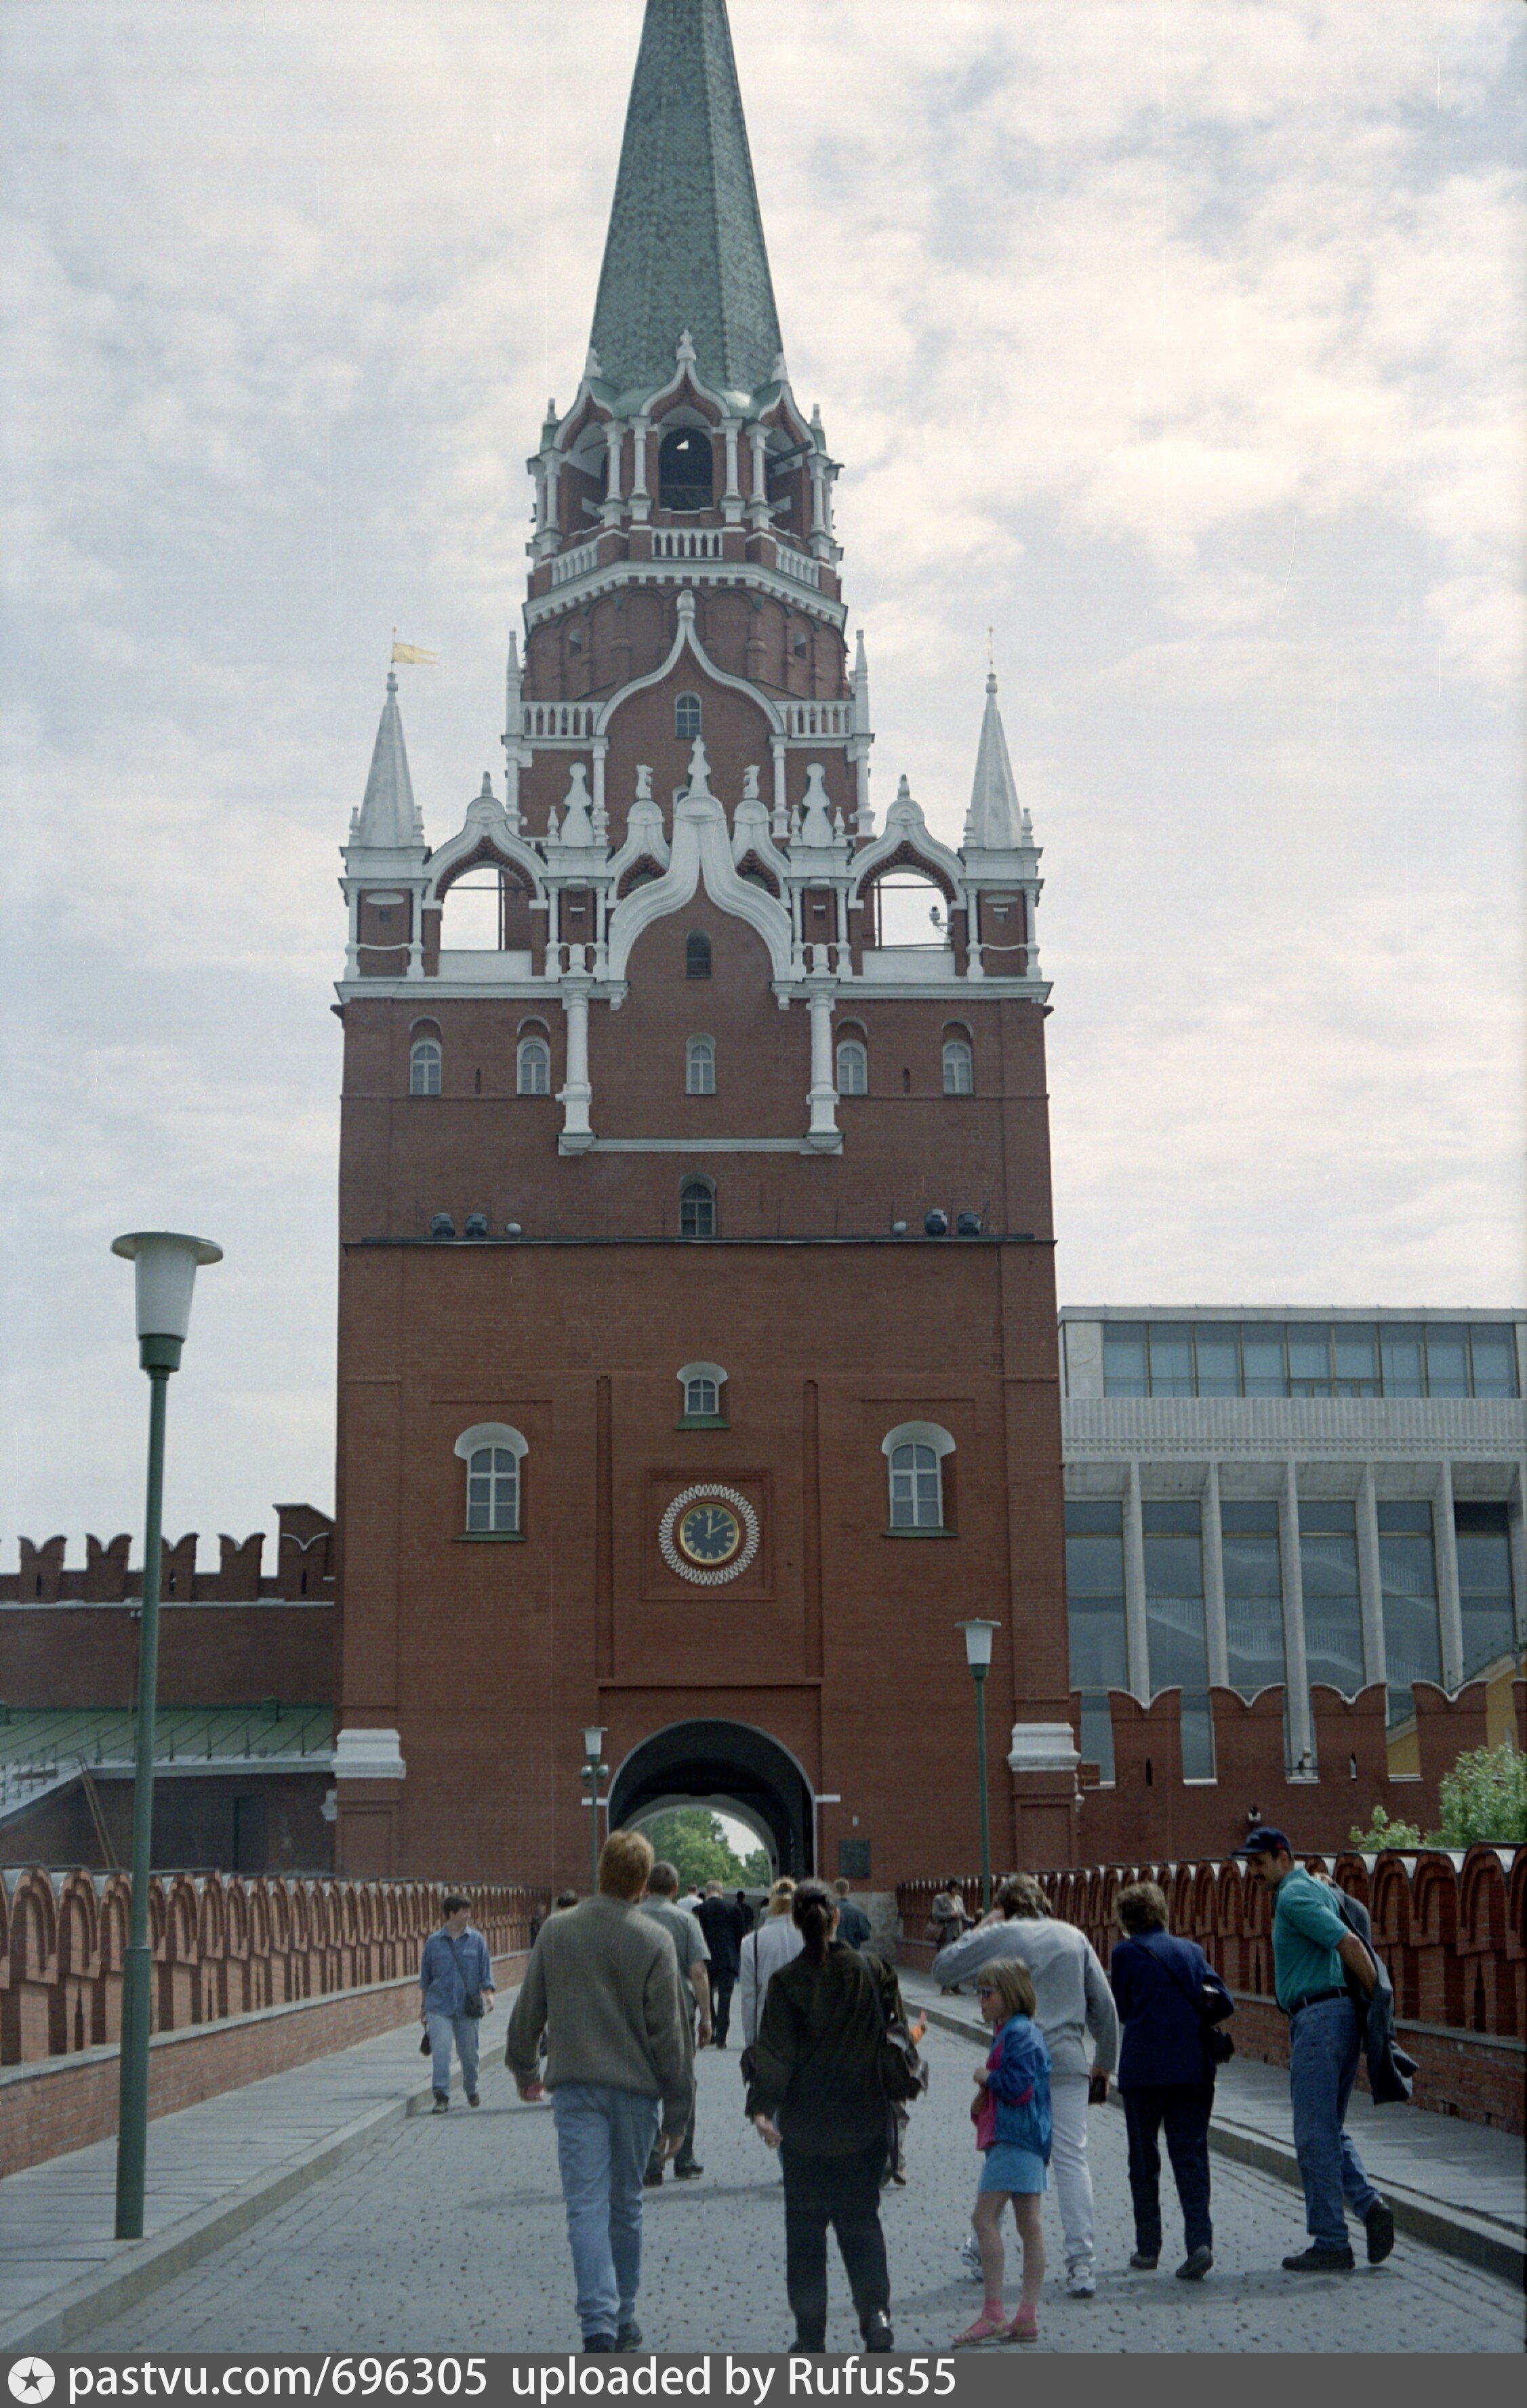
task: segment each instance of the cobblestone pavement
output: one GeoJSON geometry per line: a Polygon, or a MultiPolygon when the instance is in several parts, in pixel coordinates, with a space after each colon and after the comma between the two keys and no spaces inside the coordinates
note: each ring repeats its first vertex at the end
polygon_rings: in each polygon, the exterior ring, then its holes
{"type": "MultiPolygon", "coordinates": [[[[483,2075],[482,2109],[412,2119],[141,2303],[85,2337],[86,2352],[563,2350],[577,2344],[571,2278],[549,2109],[522,2105],[497,2062],[483,2075]]],[[[1090,2304],[1063,2298],[1053,2200],[1046,2214],[1052,2268],[1041,2309],[1041,2346],[1066,2352],[1519,2352],[1523,2346],[1522,2301],[1509,2285],[1403,2237],[1385,2267],[1331,2278],[1285,2275],[1277,2261],[1304,2240],[1299,2195],[1275,2178],[1215,2158],[1213,2168],[1217,2267],[1202,2286],[1127,2271],[1132,2241],[1122,2115],[1094,2112],[1090,2145],[1098,2206],[1099,2288],[1090,2304]]],[[[644,2277],[639,2310],[648,2347],[668,2351],[788,2349],[792,2329],[785,2300],[783,2214],[777,2166],[742,2120],[737,2053],[703,2053],[698,2143],[704,2177],[647,2194],[644,2277]]],[[[967,2111],[975,2051],[965,2040],[930,2031],[931,2094],[913,2118],[908,2187],[885,2194],[898,2349],[940,2351],[974,2313],[980,2297],[956,2262],[978,2172],[967,2111]]],[[[857,2345],[844,2284],[834,2250],[829,2348],[857,2345]]],[[[1182,2236],[1166,2175],[1167,2270],[1182,2236]]]]}

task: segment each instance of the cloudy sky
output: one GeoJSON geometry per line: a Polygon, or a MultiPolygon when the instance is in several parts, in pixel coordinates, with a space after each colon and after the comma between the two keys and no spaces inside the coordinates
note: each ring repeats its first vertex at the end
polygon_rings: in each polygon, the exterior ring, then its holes
{"type": "MultiPolygon", "coordinates": [[[[1010,745],[1043,846],[1061,1300],[1508,1305],[1522,1302],[1521,343],[1523,9],[1515,1],[731,0],[733,29],[791,374],[843,464],[838,511],[853,618],[870,644],[882,810],[903,767],[939,831],[958,840],[992,626],[1010,745]]],[[[437,844],[500,754],[503,651],[523,591],[530,451],[548,394],[569,399],[583,361],[641,14],[639,0],[0,1],[7,314],[0,389],[5,494],[5,1398],[0,1491],[7,1563],[17,1532],[140,1530],[143,1397],[115,1231],[167,1224],[218,1238],[172,1398],[171,1530],[269,1528],[274,1498],[332,1503],[333,1221],[343,923],[336,851],[364,781],[393,627],[443,658],[403,675],[413,781],[437,844]]]]}

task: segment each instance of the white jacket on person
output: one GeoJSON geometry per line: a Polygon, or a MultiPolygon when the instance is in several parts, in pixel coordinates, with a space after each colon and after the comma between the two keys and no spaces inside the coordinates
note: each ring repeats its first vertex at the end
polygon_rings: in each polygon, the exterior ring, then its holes
{"type": "Polygon", "coordinates": [[[1049,2046],[1054,2077],[1084,2077],[1089,2072],[1084,2035],[1093,2037],[1096,2070],[1112,2074],[1118,2059],[1119,2033],[1117,2012],[1104,1970],[1083,1932],[1073,1925],[1043,1917],[1019,1916],[981,1927],[940,1952],[933,1960],[932,1977],[946,1986],[971,1979],[996,1958],[1019,1958],[1027,1965],[1036,1990],[1036,2020],[1049,2046]]]}
{"type": "Polygon", "coordinates": [[[771,1975],[803,1951],[803,1935],[789,1914],[771,1917],[742,1942],[739,1995],[743,2045],[750,2045],[756,2041],[765,1996],[771,1975]]]}

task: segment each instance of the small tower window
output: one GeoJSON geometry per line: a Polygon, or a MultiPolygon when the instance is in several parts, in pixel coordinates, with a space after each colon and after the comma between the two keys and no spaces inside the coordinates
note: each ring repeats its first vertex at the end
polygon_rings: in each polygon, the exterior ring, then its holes
{"type": "Polygon", "coordinates": [[[665,436],[659,449],[659,507],[672,511],[699,511],[710,509],[713,496],[713,452],[708,432],[685,426],[665,436]]]}
{"type": "Polygon", "coordinates": [[[892,1527],[939,1527],[942,1524],[942,1486],[938,1458],[931,1445],[906,1442],[893,1449],[890,1457],[890,1516],[892,1527]]]}
{"type": "Polygon", "coordinates": [[[863,1042],[857,1039],[846,1039],[839,1044],[837,1050],[837,1090],[840,1096],[867,1095],[868,1090],[868,1068],[867,1050],[863,1042]]]}
{"type": "Polygon", "coordinates": [[[410,1052],[410,1094],[416,1096],[439,1096],[441,1091],[441,1048],[437,1040],[422,1039],[415,1042],[410,1052]]]}
{"type": "Polygon", "coordinates": [[[681,1236],[686,1239],[707,1239],[717,1234],[716,1193],[713,1183],[707,1179],[696,1177],[685,1181],[681,1189],[681,1236]]]}
{"type": "Polygon", "coordinates": [[[517,1092],[522,1095],[544,1096],[550,1093],[550,1050],[545,1039],[530,1037],[521,1040],[518,1048],[517,1066],[517,1092]]]}
{"type": "Polygon", "coordinates": [[[722,1403],[722,1397],[727,1375],[724,1368],[713,1362],[694,1362],[682,1367],[677,1374],[683,1399],[680,1426],[727,1426],[722,1403]]]}
{"type": "Polygon", "coordinates": [[[686,1044],[686,1093],[698,1096],[707,1096],[715,1094],[715,1048],[713,1039],[703,1035],[689,1038],[686,1044]]]}
{"type": "Polygon", "coordinates": [[[702,931],[693,931],[688,934],[685,943],[685,960],[686,977],[693,979],[708,979],[712,974],[712,945],[710,936],[702,931]]]}
{"type": "Polygon", "coordinates": [[[677,695],[675,705],[675,731],[677,738],[690,742],[701,733],[701,704],[698,695],[687,692],[677,695]]]}
{"type": "Polygon", "coordinates": [[[481,1424],[461,1433],[453,1450],[467,1467],[466,1530],[468,1535],[519,1536],[523,1503],[522,1463],[529,1449],[521,1432],[502,1424],[481,1424]]]}
{"type": "Polygon", "coordinates": [[[689,1380],[685,1384],[684,1409],[686,1413],[694,1415],[713,1415],[718,1410],[718,1390],[714,1381],[705,1377],[696,1377],[689,1380]]]}
{"type": "Polygon", "coordinates": [[[943,1075],[944,1095],[966,1096],[973,1094],[973,1059],[972,1047],[965,1039],[952,1038],[945,1040],[943,1049],[943,1075]]]}

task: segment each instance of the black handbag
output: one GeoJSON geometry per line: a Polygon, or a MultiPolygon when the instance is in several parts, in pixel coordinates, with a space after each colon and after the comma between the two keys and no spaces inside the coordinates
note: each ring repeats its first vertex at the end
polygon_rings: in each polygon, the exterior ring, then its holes
{"type": "Polygon", "coordinates": [[[486,2011],[484,2000],[481,1992],[466,1994],[463,2001],[462,2014],[467,2019],[479,2020],[484,2016],[486,2011]]]}
{"type": "Polygon", "coordinates": [[[888,2013],[882,1977],[871,1971],[871,1982],[881,2028],[877,2062],[882,2088],[888,2103],[894,2107],[911,2104],[923,2097],[928,2088],[929,2070],[920,2054],[903,2016],[888,2013]]]}
{"type": "Polygon", "coordinates": [[[1204,2051],[1212,2068],[1227,2063],[1235,2054],[1233,2038],[1218,2027],[1234,2011],[1233,2003],[1228,2003],[1207,1985],[1203,1985],[1196,1993],[1170,1963],[1148,1952],[1193,2004],[1198,2014],[1204,2051]]]}

